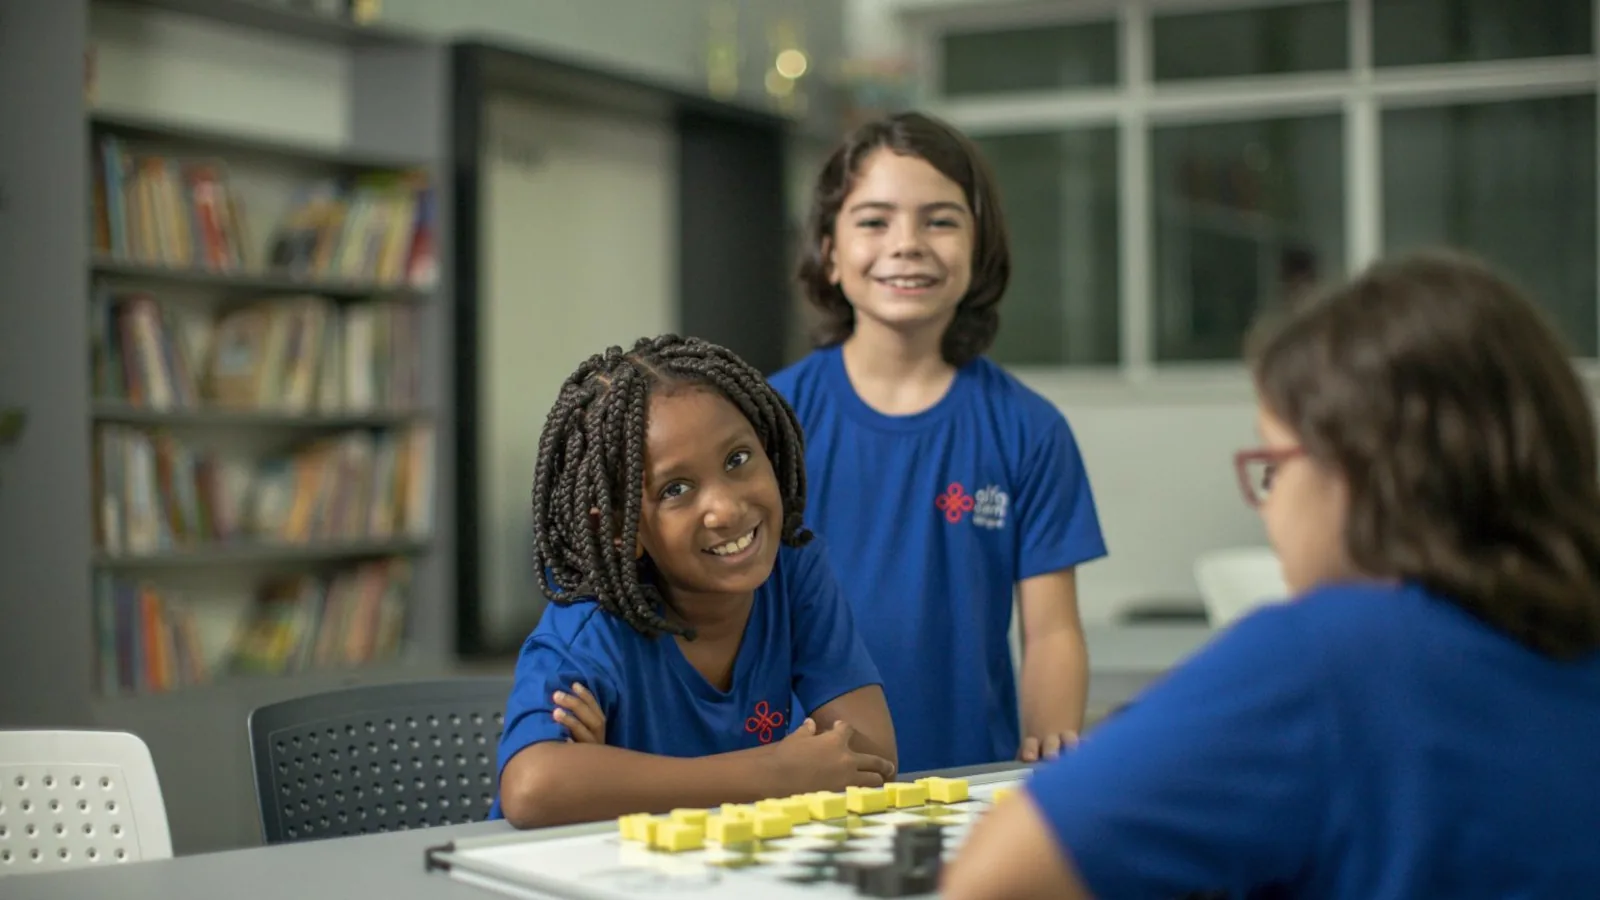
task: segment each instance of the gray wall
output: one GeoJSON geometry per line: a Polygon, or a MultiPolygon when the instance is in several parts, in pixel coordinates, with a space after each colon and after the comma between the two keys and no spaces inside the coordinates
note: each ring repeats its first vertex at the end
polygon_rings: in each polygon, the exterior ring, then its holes
{"type": "Polygon", "coordinates": [[[769,28],[783,21],[792,21],[803,34],[805,49],[814,62],[813,75],[825,77],[844,50],[843,20],[845,0],[537,0],[384,0],[383,19],[439,34],[492,33],[502,38],[692,88],[703,89],[708,23],[714,11],[736,6],[742,56],[740,95],[762,99],[762,78],[774,55],[769,42],[769,28]]]}

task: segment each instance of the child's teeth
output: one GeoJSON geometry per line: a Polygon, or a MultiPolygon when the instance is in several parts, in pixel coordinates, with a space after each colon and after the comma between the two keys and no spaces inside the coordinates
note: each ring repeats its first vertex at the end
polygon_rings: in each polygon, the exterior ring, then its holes
{"type": "Polygon", "coordinates": [[[753,531],[734,541],[713,548],[712,553],[719,555],[725,555],[738,552],[748,547],[753,539],[753,531]]]}

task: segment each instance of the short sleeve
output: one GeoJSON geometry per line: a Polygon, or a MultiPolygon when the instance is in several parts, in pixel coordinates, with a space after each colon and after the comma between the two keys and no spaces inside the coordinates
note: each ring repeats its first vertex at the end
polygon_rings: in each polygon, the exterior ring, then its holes
{"type": "Polygon", "coordinates": [[[1195,891],[1224,890],[1237,893],[1290,880],[1313,857],[1328,805],[1325,786],[1331,784],[1333,717],[1315,647],[1303,637],[1291,607],[1260,612],[1235,625],[1120,713],[1089,732],[1078,748],[1037,770],[1027,787],[1061,848],[1095,897],[1172,897],[1195,891]]]}
{"type": "Polygon", "coordinates": [[[802,710],[809,715],[831,700],[864,686],[882,683],[880,674],[858,632],[850,609],[842,595],[819,538],[793,553],[794,571],[786,574],[785,583],[791,612],[793,651],[793,690],[802,710]]]}
{"type": "Polygon", "coordinates": [[[582,683],[593,694],[608,718],[615,714],[615,694],[611,675],[553,635],[537,631],[524,642],[517,661],[511,693],[507,705],[498,755],[498,771],[502,772],[512,757],[527,747],[540,742],[568,739],[568,729],[556,721],[553,715],[556,708],[551,696],[557,691],[569,691],[574,682],[582,683]]]}
{"type": "Polygon", "coordinates": [[[1106,555],[1106,548],[1088,475],[1072,430],[1060,412],[1050,408],[1043,439],[1027,449],[1015,507],[1021,527],[1018,578],[1024,579],[1076,566],[1106,555]]]}

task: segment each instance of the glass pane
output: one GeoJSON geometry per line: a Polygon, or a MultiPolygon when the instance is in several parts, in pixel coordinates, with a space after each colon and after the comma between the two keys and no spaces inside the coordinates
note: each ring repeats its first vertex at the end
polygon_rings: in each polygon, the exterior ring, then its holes
{"type": "Polygon", "coordinates": [[[1153,19],[1153,73],[1156,80],[1231,77],[1342,70],[1348,66],[1348,10],[1345,2],[1328,2],[1163,16],[1153,19]]]}
{"type": "Polygon", "coordinates": [[[1000,330],[990,356],[1003,364],[1115,364],[1119,359],[1119,272],[1118,141],[1115,126],[1055,133],[998,135],[976,138],[998,180],[1012,250],[1013,274],[1000,310],[1000,330]]]}
{"type": "Polygon", "coordinates": [[[1117,26],[1113,20],[1011,30],[944,34],[942,45],[942,70],[943,92],[945,96],[1116,85],[1118,78],[1117,26]]]}
{"type": "Polygon", "coordinates": [[[1446,243],[1477,253],[1508,270],[1549,312],[1558,328],[1579,355],[1594,356],[1597,350],[1596,97],[1591,95],[1386,111],[1381,119],[1385,245],[1392,253],[1424,245],[1446,243]]]}
{"type": "Polygon", "coordinates": [[[1393,66],[1497,60],[1592,53],[1592,0],[1384,0],[1373,3],[1373,53],[1376,66],[1393,66]]]}
{"type": "Polygon", "coordinates": [[[1261,312],[1284,302],[1310,282],[1340,276],[1344,263],[1344,172],[1341,115],[1333,114],[1244,122],[1160,127],[1152,131],[1153,188],[1157,301],[1154,320],[1156,358],[1164,362],[1238,359],[1246,331],[1261,312]]]}

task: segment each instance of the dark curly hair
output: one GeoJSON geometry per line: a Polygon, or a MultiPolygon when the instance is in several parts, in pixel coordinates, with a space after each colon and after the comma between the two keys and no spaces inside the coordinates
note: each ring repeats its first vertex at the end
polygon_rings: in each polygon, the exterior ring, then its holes
{"type": "Polygon", "coordinates": [[[590,598],[646,636],[672,633],[694,638],[693,630],[667,621],[659,611],[663,596],[650,560],[635,555],[642,502],[649,400],[655,392],[697,387],[716,391],[737,407],[750,422],[777,475],[784,514],[780,541],[791,546],[804,545],[812,535],[802,527],[806,489],[803,434],[792,408],[767,382],[761,373],[726,348],[701,340],[670,335],[641,339],[626,353],[616,345],[587,359],[563,384],[541,435],[532,494],[534,562],[543,594],[553,602],[564,603],[590,598]]]}
{"type": "Polygon", "coordinates": [[[879,148],[925,160],[943,175],[961,186],[975,222],[971,283],[943,337],[941,348],[944,361],[958,368],[990,349],[999,326],[998,305],[1010,279],[1011,265],[1008,235],[1001,210],[998,189],[989,167],[973,142],[952,126],[922,113],[904,112],[864,124],[848,135],[825,163],[814,186],[811,209],[803,236],[802,257],[796,274],[808,301],[823,314],[816,339],[821,347],[840,343],[854,332],[855,312],[845,295],[830,281],[827,250],[834,238],[839,213],[863,162],[879,148]]]}
{"type": "Polygon", "coordinates": [[[1506,279],[1476,259],[1450,251],[1427,251],[1378,263],[1348,283],[1320,294],[1253,336],[1249,353],[1253,375],[1265,407],[1294,431],[1308,455],[1339,471],[1348,482],[1349,508],[1343,543],[1350,560],[1363,575],[1419,583],[1540,654],[1566,660],[1600,648],[1600,470],[1593,410],[1565,346],[1534,305],[1506,279]]]}

